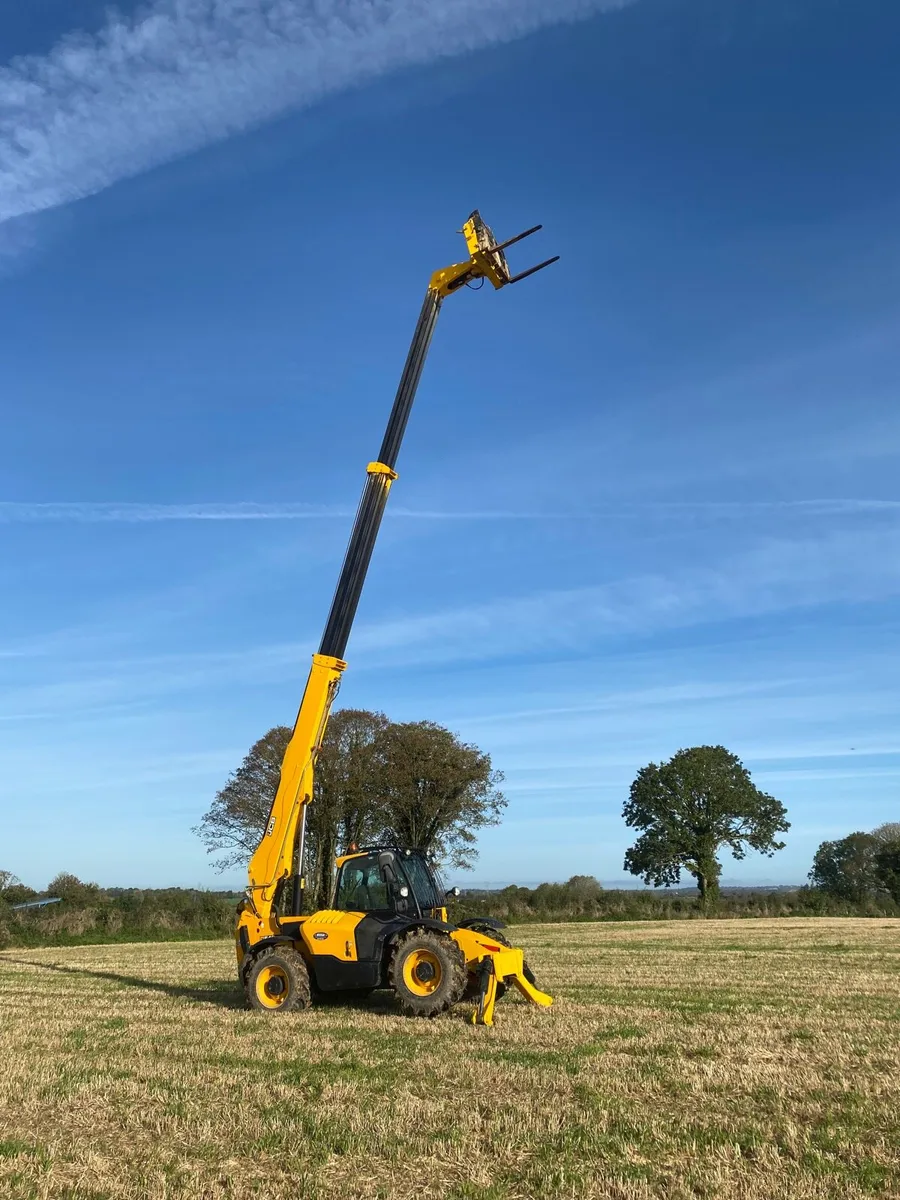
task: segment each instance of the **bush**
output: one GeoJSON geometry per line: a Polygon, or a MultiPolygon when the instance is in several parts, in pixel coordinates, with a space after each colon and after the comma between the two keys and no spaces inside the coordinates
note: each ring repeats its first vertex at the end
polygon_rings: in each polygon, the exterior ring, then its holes
{"type": "Polygon", "coordinates": [[[104,897],[97,883],[84,883],[72,874],[62,872],[53,879],[48,886],[47,891],[48,896],[58,898],[73,906],[83,906],[96,903],[104,897]]]}
{"type": "MultiPolygon", "coordinates": [[[[233,932],[237,895],[188,889],[116,889],[105,891],[70,876],[57,877],[68,898],[52,906],[16,911],[0,896],[0,948],[138,941],[196,940],[229,937],[233,932]]],[[[579,875],[564,883],[546,883],[532,889],[513,885],[500,891],[467,891],[449,907],[450,920],[489,916],[511,925],[539,922],[691,920],[709,915],[701,909],[696,890],[604,890],[594,878],[579,875]]],[[[797,916],[900,916],[900,906],[885,894],[858,903],[832,896],[820,889],[803,887],[773,891],[723,890],[713,918],[797,916]]]]}
{"type": "Polygon", "coordinates": [[[543,884],[533,889],[514,886],[495,892],[473,890],[465,892],[451,909],[451,920],[477,916],[487,916],[510,923],[581,921],[620,921],[694,919],[706,915],[722,919],[788,916],[890,916],[900,914],[900,907],[886,896],[854,902],[832,896],[818,889],[807,887],[769,891],[754,891],[750,889],[723,889],[714,913],[704,913],[696,889],[604,890],[598,885],[590,889],[582,881],[587,877],[576,877],[565,884],[543,884]]]}
{"type": "Polygon", "coordinates": [[[190,940],[228,936],[233,930],[236,900],[230,893],[212,893],[189,889],[118,889],[108,892],[64,872],[51,883],[47,891],[63,901],[58,904],[15,912],[0,900],[0,946],[30,946],[119,941],[190,940]]]}

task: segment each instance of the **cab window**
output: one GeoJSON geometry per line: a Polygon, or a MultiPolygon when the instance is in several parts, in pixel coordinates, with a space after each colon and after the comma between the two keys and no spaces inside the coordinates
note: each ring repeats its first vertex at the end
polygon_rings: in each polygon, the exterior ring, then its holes
{"type": "Polygon", "coordinates": [[[419,855],[413,854],[403,859],[403,865],[421,909],[425,911],[440,907],[443,902],[435,888],[435,884],[430,871],[419,855]]]}
{"type": "Polygon", "coordinates": [[[336,909],[344,911],[368,912],[388,909],[391,906],[387,887],[378,864],[376,855],[368,855],[347,861],[341,868],[336,891],[336,909]]]}

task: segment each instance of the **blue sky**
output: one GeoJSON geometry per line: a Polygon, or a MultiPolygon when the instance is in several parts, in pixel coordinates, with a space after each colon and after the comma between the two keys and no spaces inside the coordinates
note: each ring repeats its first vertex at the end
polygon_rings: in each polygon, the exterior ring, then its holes
{"type": "Polygon", "coordinates": [[[293,716],[336,578],[367,462],[376,452],[428,275],[461,255],[460,224],[475,205],[503,236],[544,221],[515,266],[559,252],[561,263],[518,288],[452,297],[442,313],[350,648],[341,702],[444,723],[489,751],[507,778],[508,818],[482,838],[477,881],[623,876],[622,803],[637,769],[688,744],[724,742],[788,808],[793,826],[782,854],[724,866],[732,880],[802,881],[819,840],[898,817],[900,539],[897,236],[900,13],[886,0],[639,0],[623,5],[590,0],[247,0],[172,0],[112,14],[93,0],[79,4],[79,30],[63,0],[35,0],[5,11],[0,36],[0,393],[4,434],[0,447],[0,864],[38,887],[61,868],[109,884],[219,884],[190,828],[256,736],[293,716]]]}

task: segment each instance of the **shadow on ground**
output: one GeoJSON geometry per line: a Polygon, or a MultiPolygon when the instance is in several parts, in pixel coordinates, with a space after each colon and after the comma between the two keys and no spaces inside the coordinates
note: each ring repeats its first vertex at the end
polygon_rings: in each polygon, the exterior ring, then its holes
{"type": "Polygon", "coordinates": [[[113,982],[125,987],[131,987],[158,992],[171,997],[185,999],[197,1003],[208,1003],[231,1009],[246,1008],[246,1002],[243,992],[236,982],[225,981],[212,983],[207,987],[170,984],[121,973],[15,958],[3,955],[0,959],[0,964],[9,963],[67,975],[92,978],[113,982]]]}
{"type": "MultiPolygon", "coordinates": [[[[226,981],[212,982],[207,986],[189,986],[166,983],[126,974],[11,957],[3,954],[0,958],[0,966],[9,963],[72,976],[92,978],[113,982],[121,986],[153,991],[175,998],[184,999],[196,1003],[211,1004],[231,1010],[249,1010],[244,992],[237,982],[226,981]]],[[[396,1013],[397,1007],[392,993],[388,991],[376,991],[370,996],[361,996],[350,993],[326,994],[317,998],[315,1007],[339,1007],[384,1013],[396,1013]]]]}

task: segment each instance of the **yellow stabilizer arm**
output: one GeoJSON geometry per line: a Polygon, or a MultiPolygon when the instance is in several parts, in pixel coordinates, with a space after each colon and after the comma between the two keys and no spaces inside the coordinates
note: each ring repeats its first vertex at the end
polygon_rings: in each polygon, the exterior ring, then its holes
{"type": "Polygon", "coordinates": [[[529,982],[524,973],[523,950],[516,948],[510,948],[485,954],[478,967],[480,987],[478,1002],[470,1020],[473,1025],[492,1025],[499,981],[514,985],[524,997],[541,1007],[548,1008],[552,1006],[552,998],[529,982]]]}

